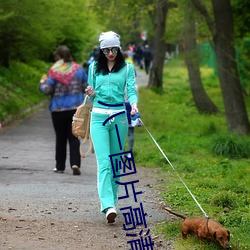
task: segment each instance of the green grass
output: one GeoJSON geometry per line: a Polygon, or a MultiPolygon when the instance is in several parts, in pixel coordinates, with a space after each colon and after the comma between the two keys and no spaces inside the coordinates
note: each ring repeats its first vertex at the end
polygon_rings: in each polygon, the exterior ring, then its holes
{"type": "MultiPolygon", "coordinates": [[[[224,109],[218,79],[210,68],[201,68],[203,83],[208,94],[221,112],[216,115],[203,115],[198,112],[194,104],[189,86],[187,72],[183,62],[179,60],[173,60],[164,69],[164,93],[159,94],[149,89],[143,88],[139,90],[140,101],[139,108],[143,122],[155,139],[173,166],[172,168],[156,146],[144,127],[136,128],[134,154],[137,165],[153,168],[158,168],[164,182],[155,187],[160,190],[161,197],[166,205],[171,206],[173,210],[181,211],[191,217],[202,217],[203,214],[182,183],[180,178],[184,181],[208,215],[213,219],[218,221],[231,231],[231,241],[232,249],[237,250],[250,249],[250,218],[249,207],[250,199],[249,195],[250,181],[249,175],[250,169],[250,137],[244,136],[231,135],[227,131],[226,119],[224,115],[224,109]]],[[[199,241],[193,237],[187,242],[179,238],[181,219],[160,224],[154,229],[156,233],[163,234],[166,239],[175,239],[175,248],[179,250],[183,249],[220,249],[215,244],[211,243],[206,244],[201,248],[199,241]]],[[[249,97],[246,101],[249,113],[250,104],[249,97]]]]}
{"type": "Polygon", "coordinates": [[[14,116],[16,118],[20,117],[21,111],[33,107],[40,102],[46,98],[41,94],[38,89],[38,85],[42,74],[46,73],[48,69],[48,65],[42,62],[36,61],[29,65],[19,62],[12,62],[9,69],[3,68],[5,67],[0,67],[0,122],[4,122],[10,115],[14,116]]]}

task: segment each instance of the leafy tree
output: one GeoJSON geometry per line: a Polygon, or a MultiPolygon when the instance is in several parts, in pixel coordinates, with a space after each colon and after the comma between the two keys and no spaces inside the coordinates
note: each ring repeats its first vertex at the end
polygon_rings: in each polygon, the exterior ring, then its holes
{"type": "Polygon", "coordinates": [[[21,1],[13,0],[2,0],[0,3],[0,10],[3,16],[0,20],[0,64],[8,67],[11,59],[17,59],[26,62],[36,59],[48,60],[51,54],[58,45],[64,43],[72,49],[73,56],[82,59],[84,50],[88,49],[94,39],[95,21],[90,15],[92,11],[87,10],[89,1],[82,0],[70,2],[59,0],[55,1],[41,0],[34,1],[30,0],[21,1]]]}
{"type": "Polygon", "coordinates": [[[165,32],[164,37],[165,42],[169,44],[179,44],[181,40],[182,42],[184,31],[184,20],[185,18],[183,8],[184,4],[182,3],[183,1],[186,2],[186,0],[180,0],[175,3],[177,3],[177,7],[175,8],[171,8],[171,9],[168,13],[166,23],[166,28],[165,32]]]}
{"type": "Polygon", "coordinates": [[[73,55],[74,59],[79,61],[88,56],[89,52],[96,43],[96,35],[97,37],[96,27],[98,27],[95,20],[96,16],[92,10],[89,6],[88,1],[82,0],[80,1],[66,2],[62,0],[64,4],[64,8],[60,8],[62,12],[61,15],[65,17],[61,25],[60,32],[61,30],[61,36],[58,37],[58,42],[61,44],[66,44],[70,49],[73,55]]]}
{"type": "Polygon", "coordinates": [[[250,7],[250,1],[246,0],[233,0],[232,2],[232,6],[234,18],[234,25],[236,40],[236,45],[238,54],[237,55],[238,67],[240,76],[241,84],[244,88],[245,94],[250,95],[250,81],[249,83],[250,75],[250,20],[250,13],[247,11],[250,7]]]}
{"type": "Polygon", "coordinates": [[[250,36],[250,14],[248,10],[250,9],[250,1],[246,0],[232,0],[232,9],[234,18],[235,30],[235,34],[236,38],[241,38],[241,39],[245,37],[250,36]]]}
{"type": "Polygon", "coordinates": [[[4,0],[0,3],[3,13],[13,13],[8,18],[0,22],[0,51],[4,54],[1,61],[4,66],[8,67],[10,59],[14,58],[19,60],[26,61],[36,55],[38,50],[43,51],[45,46],[50,47],[55,39],[56,34],[57,30],[54,30],[53,36],[48,32],[49,22],[46,26],[47,19],[44,19],[45,13],[49,15],[45,10],[50,8],[44,5],[41,1],[37,1],[36,6],[37,7],[34,11],[34,2],[29,0],[25,1],[26,2],[11,0],[4,0]]]}
{"type": "Polygon", "coordinates": [[[153,42],[154,54],[152,65],[150,72],[148,87],[158,87],[156,88],[162,89],[163,83],[162,79],[163,73],[163,68],[165,59],[166,49],[166,43],[164,39],[165,32],[166,28],[166,25],[167,15],[170,8],[177,7],[176,3],[172,2],[170,2],[167,0],[157,0],[156,3],[155,27],[154,44],[153,42]]]}
{"type": "Polygon", "coordinates": [[[92,5],[97,16],[98,23],[102,24],[102,31],[111,30],[116,32],[121,35],[122,46],[124,47],[131,42],[134,42],[138,44],[142,42],[140,36],[141,31],[145,30],[146,26],[149,36],[153,35],[152,28],[152,22],[155,8],[154,4],[155,0],[143,0],[139,1],[127,0],[112,0],[108,1],[104,0],[94,0],[92,5]]]}
{"type": "Polygon", "coordinates": [[[185,7],[185,21],[184,36],[185,44],[184,48],[186,57],[186,62],[188,71],[190,86],[194,101],[199,112],[211,114],[212,113],[217,113],[218,109],[208,96],[202,83],[200,71],[200,57],[199,53],[197,49],[196,38],[196,27],[195,20],[196,22],[194,7],[188,1],[185,7]]]}

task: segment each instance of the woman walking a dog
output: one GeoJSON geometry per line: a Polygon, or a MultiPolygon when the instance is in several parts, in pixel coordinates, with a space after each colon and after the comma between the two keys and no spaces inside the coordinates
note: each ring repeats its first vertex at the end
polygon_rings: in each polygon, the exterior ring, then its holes
{"type": "Polygon", "coordinates": [[[100,52],[97,60],[89,66],[88,81],[89,86],[86,88],[86,92],[93,101],[93,107],[91,117],[90,131],[93,142],[97,163],[98,170],[97,177],[97,185],[101,206],[101,211],[106,214],[107,222],[112,224],[115,220],[117,214],[115,205],[118,199],[118,184],[114,181],[119,181],[119,177],[113,178],[111,161],[109,156],[114,154],[123,153],[124,147],[128,131],[128,122],[125,110],[124,93],[126,88],[128,99],[131,105],[131,115],[135,115],[138,111],[137,104],[137,95],[135,85],[135,71],[133,65],[125,62],[124,58],[121,52],[120,36],[114,32],[110,31],[99,34],[100,47],[100,52]],[[119,132],[120,144],[117,135],[116,124],[119,132]],[[114,118],[109,119],[110,115],[114,118]],[[122,113],[116,116],[117,113],[122,113]],[[119,145],[123,146],[121,149],[119,145]]]}

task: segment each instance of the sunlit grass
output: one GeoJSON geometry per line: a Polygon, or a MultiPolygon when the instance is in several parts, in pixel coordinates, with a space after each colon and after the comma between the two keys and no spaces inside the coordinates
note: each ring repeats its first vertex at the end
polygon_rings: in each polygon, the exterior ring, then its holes
{"type": "MultiPolygon", "coordinates": [[[[201,115],[197,110],[193,101],[188,81],[187,71],[182,61],[175,60],[168,63],[164,70],[164,94],[159,94],[143,87],[139,91],[140,99],[139,108],[143,122],[157,142],[170,161],[174,169],[169,164],[148,134],[144,127],[136,128],[134,153],[137,166],[158,167],[165,184],[160,184],[156,187],[160,190],[164,203],[192,217],[202,217],[203,214],[180,180],[181,177],[208,215],[221,223],[230,230],[232,249],[250,249],[249,237],[246,237],[246,232],[249,232],[250,222],[249,206],[250,202],[249,195],[249,184],[250,161],[247,147],[250,143],[250,137],[233,136],[228,134],[226,121],[220,87],[218,79],[210,68],[202,68],[201,71],[203,83],[208,94],[214,103],[218,106],[220,113],[215,115],[201,115]],[[232,144],[226,142],[232,139],[232,144]],[[226,152],[225,154],[219,152],[226,152]]],[[[176,221],[163,224],[156,228],[156,232],[161,233],[168,239],[175,239],[175,249],[218,249],[214,243],[206,244],[201,248],[198,240],[194,239],[188,243],[177,237],[180,232],[180,219],[176,221]]]]}
{"type": "Polygon", "coordinates": [[[46,98],[39,92],[38,87],[39,82],[41,77],[47,70],[48,65],[42,62],[37,61],[29,65],[19,62],[11,62],[10,68],[7,69],[3,67],[0,67],[0,122],[2,122],[10,115],[18,117],[22,111],[35,105],[39,103],[46,98]]]}

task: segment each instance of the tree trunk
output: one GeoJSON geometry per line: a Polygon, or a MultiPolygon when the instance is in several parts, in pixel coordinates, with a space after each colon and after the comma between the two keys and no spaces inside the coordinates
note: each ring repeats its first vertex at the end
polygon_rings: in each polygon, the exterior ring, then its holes
{"type": "Polygon", "coordinates": [[[240,84],[237,68],[234,44],[233,19],[232,8],[229,0],[212,0],[215,24],[213,21],[203,3],[199,0],[191,0],[194,5],[204,17],[211,32],[212,33],[218,68],[218,72],[223,98],[228,129],[231,132],[239,134],[250,134],[250,125],[244,99],[243,91],[240,84]]]}
{"type": "Polygon", "coordinates": [[[215,26],[216,32],[213,38],[214,40],[215,49],[218,67],[218,73],[221,85],[226,117],[229,131],[234,132],[238,134],[246,134],[250,133],[250,126],[249,122],[242,89],[239,79],[237,68],[235,50],[234,46],[233,27],[233,20],[232,9],[230,4],[230,0],[212,0],[213,8],[215,19],[215,26]]]}
{"type": "Polygon", "coordinates": [[[166,0],[157,0],[156,12],[155,21],[155,34],[153,48],[153,57],[152,66],[150,71],[148,87],[150,88],[152,87],[156,87],[162,89],[163,87],[163,79],[162,81],[164,64],[166,49],[166,44],[164,40],[165,29],[166,25],[166,20],[168,9],[168,1],[166,0]]]}
{"type": "Polygon", "coordinates": [[[192,6],[187,6],[187,9],[185,21],[185,49],[186,61],[188,72],[190,85],[193,98],[197,108],[200,113],[206,113],[210,114],[219,112],[216,106],[211,100],[207,94],[202,83],[200,72],[200,58],[196,46],[196,35],[195,18],[189,14],[193,11],[192,6]]]}

